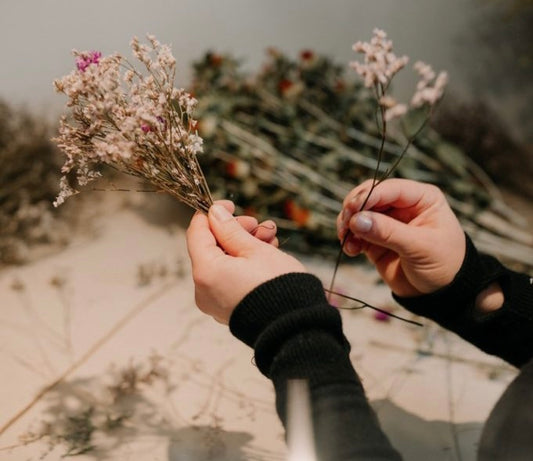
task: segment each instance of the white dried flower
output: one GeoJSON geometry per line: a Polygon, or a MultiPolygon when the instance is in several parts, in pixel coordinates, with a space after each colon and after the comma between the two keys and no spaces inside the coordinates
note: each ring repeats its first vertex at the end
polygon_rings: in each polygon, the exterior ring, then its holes
{"type": "Polygon", "coordinates": [[[68,197],[80,192],[72,188],[71,188],[66,177],[62,176],[60,180],[60,191],[56,199],[53,203],[54,207],[61,205],[68,197]]]}
{"type": "Polygon", "coordinates": [[[416,87],[416,91],[411,100],[411,106],[416,107],[420,107],[427,104],[427,105],[431,106],[435,105],[438,100],[440,100],[444,92],[445,87],[448,81],[448,77],[446,72],[440,72],[437,76],[431,66],[421,61],[415,63],[414,68],[418,73],[420,77],[416,87]]]}
{"type": "MultiPolygon", "coordinates": [[[[369,42],[356,42],[353,46],[353,50],[364,55],[364,62],[352,62],[351,66],[362,78],[366,87],[375,89],[384,122],[403,116],[408,110],[408,105],[400,104],[387,93],[392,79],[408,62],[408,58],[404,56],[399,58],[392,52],[393,42],[387,39],[387,35],[383,30],[375,28],[373,32],[373,36],[369,42]]],[[[417,61],[414,65],[414,70],[421,76],[416,86],[416,91],[411,99],[410,106],[416,108],[426,105],[431,107],[435,105],[442,96],[447,82],[447,75],[444,71],[437,75],[429,65],[421,61],[417,61]]]]}
{"type": "Polygon", "coordinates": [[[397,102],[392,96],[388,95],[384,95],[379,99],[378,103],[383,107],[387,109],[389,109],[397,105],[398,104],[397,102]]]}
{"type": "Polygon", "coordinates": [[[364,62],[353,61],[350,66],[363,78],[365,86],[369,88],[380,85],[386,89],[394,76],[398,72],[408,63],[408,56],[397,57],[392,51],[392,41],[387,40],[387,34],[382,30],[376,28],[373,32],[374,34],[370,42],[356,42],[353,46],[353,50],[364,55],[364,62]]]}
{"type": "MultiPolygon", "coordinates": [[[[85,185],[100,176],[97,169],[100,164],[108,164],[119,170],[148,180],[159,189],[169,192],[180,200],[198,210],[207,211],[212,202],[208,187],[195,155],[202,151],[202,140],[196,133],[196,122],[192,117],[197,101],[183,89],[174,88],[176,61],[167,45],[161,45],[154,36],[148,35],[150,46],[140,43],[136,37],[131,40],[133,54],[145,67],[147,75],[142,74],[125,59],[117,54],[105,57],[98,51],[85,52],[73,51],[76,61],[76,69],[66,76],[54,82],[56,90],[68,96],[69,117],[62,117],[56,142],[68,157],[61,171],[66,174],[75,170],[79,185],[85,185]]],[[[58,206],[69,196],[78,192],[70,187],[67,178],[63,177],[60,184],[60,193],[53,205],[58,206]]]]}
{"type": "Polygon", "coordinates": [[[386,121],[389,121],[395,118],[401,117],[407,113],[408,108],[406,104],[397,104],[385,110],[385,112],[384,117],[386,121]]]}

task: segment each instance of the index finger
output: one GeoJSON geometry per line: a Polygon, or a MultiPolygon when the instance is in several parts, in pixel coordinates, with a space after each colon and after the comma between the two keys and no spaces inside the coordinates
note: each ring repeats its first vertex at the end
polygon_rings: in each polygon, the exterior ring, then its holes
{"type": "MultiPolygon", "coordinates": [[[[435,191],[438,190],[435,186],[428,184],[406,179],[392,178],[384,181],[376,186],[365,205],[365,210],[373,210],[377,211],[384,210],[391,208],[398,208],[402,209],[422,206],[423,207],[435,197],[435,191]]],[[[359,211],[364,202],[369,189],[365,187],[365,194],[355,187],[353,196],[347,198],[344,205],[349,209],[355,212],[359,211]]]]}

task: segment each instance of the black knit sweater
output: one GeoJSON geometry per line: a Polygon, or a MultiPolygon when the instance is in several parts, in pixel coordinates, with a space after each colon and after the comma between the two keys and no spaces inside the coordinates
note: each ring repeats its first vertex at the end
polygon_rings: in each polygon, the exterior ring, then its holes
{"type": "MultiPolygon", "coordinates": [[[[360,381],[349,358],[350,346],[343,333],[341,318],[337,310],[328,304],[321,282],[311,274],[291,273],[266,282],[247,295],[236,308],[230,320],[230,328],[233,334],[255,350],[255,362],[260,371],[272,381],[275,387],[277,412],[285,426],[286,422],[287,381],[294,378],[305,379],[309,386],[316,446],[320,461],[369,460],[401,459],[383,432],[366,398],[360,381]]],[[[450,285],[432,294],[413,298],[394,298],[411,311],[432,319],[489,353],[499,356],[519,368],[533,357],[533,282],[528,276],[508,270],[495,259],[477,252],[471,241],[467,237],[467,250],[462,267],[450,285]],[[505,299],[504,307],[491,314],[481,315],[474,310],[474,300],[479,292],[496,280],[501,284],[505,299]]]]}

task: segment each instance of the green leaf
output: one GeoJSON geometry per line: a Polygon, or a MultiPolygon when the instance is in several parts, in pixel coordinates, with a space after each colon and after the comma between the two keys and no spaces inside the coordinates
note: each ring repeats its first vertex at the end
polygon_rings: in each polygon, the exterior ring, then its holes
{"type": "Polygon", "coordinates": [[[438,159],[446,166],[452,170],[452,171],[460,176],[466,176],[468,172],[467,172],[465,155],[463,153],[459,148],[452,144],[445,142],[439,142],[435,147],[435,153],[438,159]]]}

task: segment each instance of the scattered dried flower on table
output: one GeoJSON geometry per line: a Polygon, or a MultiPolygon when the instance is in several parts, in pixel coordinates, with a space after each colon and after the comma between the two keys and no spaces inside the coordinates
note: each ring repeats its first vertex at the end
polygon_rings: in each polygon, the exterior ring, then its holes
{"type": "Polygon", "coordinates": [[[53,205],[58,206],[68,197],[79,192],[69,184],[67,174],[75,170],[79,186],[83,186],[101,176],[99,166],[106,164],[118,170],[147,180],[159,190],[167,192],[197,210],[207,211],[212,202],[210,192],[196,156],[202,152],[203,141],[196,131],[197,121],[192,117],[197,100],[184,90],[175,88],[174,83],[176,63],[169,46],[160,44],[155,37],[147,35],[149,45],[141,43],[135,37],[131,42],[132,53],[145,69],[145,73],[140,72],[126,59],[118,54],[103,57],[99,51],[73,52],[76,59],[76,69],[66,76],[54,82],[56,90],[67,95],[69,114],[61,118],[58,137],[54,139],[68,157],[62,169],[64,175],[60,183],[60,192],[53,205]]]}

